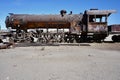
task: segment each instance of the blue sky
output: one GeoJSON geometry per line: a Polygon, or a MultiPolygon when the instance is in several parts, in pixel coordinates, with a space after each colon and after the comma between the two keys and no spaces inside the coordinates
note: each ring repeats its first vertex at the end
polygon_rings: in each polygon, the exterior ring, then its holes
{"type": "Polygon", "coordinates": [[[97,8],[101,10],[107,10],[112,9],[117,10],[117,13],[113,14],[109,17],[108,24],[120,24],[120,19],[119,21],[120,15],[120,0],[1,0],[0,3],[0,9],[1,7],[0,14],[0,25],[2,29],[5,29],[5,19],[8,14],[8,13],[12,13],[27,14],[59,14],[59,11],[63,9],[67,10],[67,12],[72,11],[73,11],[73,15],[75,12],[75,14],[79,14],[80,13],[85,11],[83,10],[87,10],[91,8],[97,8]]]}

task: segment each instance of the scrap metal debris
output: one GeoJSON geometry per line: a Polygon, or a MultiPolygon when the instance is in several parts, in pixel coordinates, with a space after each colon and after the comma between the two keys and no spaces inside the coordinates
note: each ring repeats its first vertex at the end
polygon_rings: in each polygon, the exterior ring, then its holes
{"type": "Polygon", "coordinates": [[[0,41],[0,49],[10,49],[8,48],[14,47],[14,43],[10,42],[3,42],[1,38],[0,41]]]}

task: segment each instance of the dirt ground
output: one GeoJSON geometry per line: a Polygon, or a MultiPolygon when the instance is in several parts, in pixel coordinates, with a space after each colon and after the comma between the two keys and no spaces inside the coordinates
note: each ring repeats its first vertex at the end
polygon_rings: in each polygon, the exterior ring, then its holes
{"type": "Polygon", "coordinates": [[[33,46],[21,47],[17,47],[10,49],[4,49],[0,50],[0,80],[120,80],[120,43],[82,43],[84,44],[80,44],[80,46],[68,46],[64,45],[58,46],[33,46]]]}

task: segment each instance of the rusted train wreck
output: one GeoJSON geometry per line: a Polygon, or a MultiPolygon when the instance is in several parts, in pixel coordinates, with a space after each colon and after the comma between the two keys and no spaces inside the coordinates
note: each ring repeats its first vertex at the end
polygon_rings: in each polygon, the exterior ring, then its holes
{"type": "Polygon", "coordinates": [[[114,10],[107,10],[89,9],[91,10],[87,10],[82,14],[72,14],[72,10],[69,15],[65,10],[61,10],[59,15],[39,15],[21,14],[15,14],[11,13],[10,16],[7,16],[5,21],[6,25],[7,28],[11,29],[11,34],[12,34],[11,38],[15,41],[24,42],[34,42],[36,38],[37,42],[43,43],[56,42],[60,43],[61,42],[66,42],[70,43],[77,42],[100,41],[105,39],[105,38],[108,34],[107,20],[108,18],[111,14],[117,12],[114,10]],[[55,31],[50,31],[53,30],[55,31]],[[13,30],[14,28],[14,32],[13,30]]]}

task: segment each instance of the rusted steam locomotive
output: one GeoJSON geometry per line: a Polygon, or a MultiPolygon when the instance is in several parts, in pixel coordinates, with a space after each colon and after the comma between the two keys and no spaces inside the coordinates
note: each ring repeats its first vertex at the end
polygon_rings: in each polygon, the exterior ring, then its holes
{"type": "Polygon", "coordinates": [[[87,10],[82,14],[83,13],[77,14],[72,14],[72,10],[68,15],[66,10],[62,10],[61,9],[60,14],[56,15],[39,15],[21,14],[16,14],[10,13],[10,16],[7,16],[5,21],[6,25],[7,28],[11,28],[12,29],[11,34],[12,32],[11,37],[14,41],[27,42],[34,42],[35,40],[41,43],[58,42],[58,43],[63,42],[73,43],[74,42],[81,42],[96,41],[100,41],[105,39],[105,38],[108,34],[107,20],[111,13],[115,13],[117,11],[113,10],[107,10],[89,9],[91,10],[87,10]],[[14,29],[15,31],[12,30],[14,29]]]}

